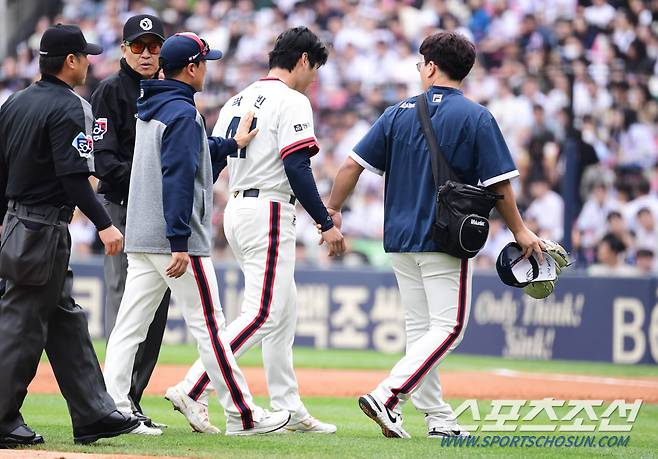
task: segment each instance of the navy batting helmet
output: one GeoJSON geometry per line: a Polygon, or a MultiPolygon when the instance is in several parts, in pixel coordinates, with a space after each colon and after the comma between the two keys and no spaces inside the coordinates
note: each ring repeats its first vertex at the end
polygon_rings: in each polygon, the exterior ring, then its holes
{"type": "Polygon", "coordinates": [[[511,242],[503,248],[497,259],[496,268],[499,276],[503,283],[510,286],[521,288],[533,282],[552,280],[557,278],[558,271],[555,260],[549,254],[545,254],[544,260],[541,264],[534,253],[528,258],[524,258],[521,246],[515,242],[511,242]]]}

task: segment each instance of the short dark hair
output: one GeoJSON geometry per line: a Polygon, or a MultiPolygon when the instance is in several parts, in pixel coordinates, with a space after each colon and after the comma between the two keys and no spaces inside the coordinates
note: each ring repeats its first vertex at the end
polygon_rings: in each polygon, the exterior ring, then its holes
{"type": "Polygon", "coordinates": [[[641,248],[636,251],[636,258],[649,257],[653,258],[655,255],[653,251],[653,250],[646,248],[641,248]]]}
{"type": "MultiPolygon", "coordinates": [[[[58,74],[62,70],[65,60],[68,55],[58,56],[48,56],[40,55],[39,58],[39,68],[41,74],[46,74],[53,75],[58,74]]],[[[80,53],[71,53],[78,57],[80,53]]]]}
{"type": "Polygon", "coordinates": [[[618,218],[623,219],[621,212],[614,210],[609,212],[606,218],[606,219],[609,223],[613,218],[618,218]]]}
{"type": "Polygon", "coordinates": [[[302,26],[289,29],[280,34],[277,38],[274,47],[269,54],[269,68],[281,68],[292,71],[304,52],[307,53],[311,66],[321,66],[325,64],[328,58],[329,53],[325,44],[310,30],[306,27],[302,26]]]}
{"type": "Polygon", "coordinates": [[[615,235],[611,233],[606,233],[601,240],[600,243],[606,243],[614,253],[619,254],[623,252],[627,249],[626,245],[620,238],[615,235]]]}
{"type": "Polygon", "coordinates": [[[466,77],[474,65],[476,53],[474,44],[460,34],[452,32],[439,32],[424,39],[419,49],[420,54],[422,54],[426,63],[431,61],[435,63],[441,71],[445,73],[451,80],[461,81],[466,77]]]}
{"type": "MultiPolygon", "coordinates": [[[[180,75],[183,71],[189,64],[179,68],[171,69],[163,69],[162,68],[165,79],[173,79],[180,75]]],[[[198,67],[199,63],[190,62],[198,67]]]]}

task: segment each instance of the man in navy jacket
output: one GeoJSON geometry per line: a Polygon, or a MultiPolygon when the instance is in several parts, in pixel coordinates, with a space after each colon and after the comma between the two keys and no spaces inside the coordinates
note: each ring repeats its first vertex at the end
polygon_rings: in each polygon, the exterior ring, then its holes
{"type": "Polygon", "coordinates": [[[194,94],[202,89],[206,71],[206,60],[216,60],[222,57],[222,52],[209,49],[208,44],[193,33],[180,33],[166,40],[161,50],[161,64],[166,80],[148,80],[141,83],[134,155],[129,193],[126,232],[126,249],[129,265],[125,291],[114,328],[108,343],[105,366],[105,379],[108,390],[121,412],[131,412],[128,394],[133,361],[138,345],[144,338],[162,296],[169,287],[197,344],[200,355],[227,416],[227,434],[242,435],[271,432],[285,425],[290,418],[287,412],[269,413],[254,404],[246,382],[224,337],[225,320],[220,307],[216,278],[210,257],[211,241],[212,185],[226,163],[227,155],[248,144],[258,131],[249,131],[254,113],[246,116],[232,139],[207,137],[203,118],[194,105],[194,94]]]}

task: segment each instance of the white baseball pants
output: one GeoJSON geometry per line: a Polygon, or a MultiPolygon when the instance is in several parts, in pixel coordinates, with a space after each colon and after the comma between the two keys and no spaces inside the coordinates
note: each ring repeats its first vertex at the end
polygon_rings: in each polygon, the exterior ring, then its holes
{"type": "Polygon", "coordinates": [[[176,279],[166,276],[165,271],[172,257],[167,254],[129,253],[126,285],[115,326],[109,338],[105,360],[104,375],[107,390],[121,412],[131,413],[131,405],[128,397],[135,356],[139,344],[144,340],[157,308],[166,289],[170,288],[177,304],[181,306],[185,321],[196,342],[201,359],[217,391],[220,402],[229,416],[241,418],[244,429],[253,428],[254,412],[260,417],[263,410],[254,405],[247,383],[235,360],[225,333],[225,321],[219,300],[217,282],[212,262],[209,257],[191,257],[191,262],[184,274],[176,279]]]}
{"type": "MultiPolygon", "coordinates": [[[[225,234],[245,277],[245,289],[240,315],[227,326],[225,335],[236,358],[252,347],[262,342],[263,363],[273,411],[286,410],[291,413],[291,423],[299,422],[308,416],[308,412],[300,398],[293,363],[292,349],[296,325],[296,288],[294,280],[296,235],[294,221],[296,208],[288,202],[289,195],[261,191],[258,197],[231,197],[225,211],[225,234]]],[[[192,399],[203,401],[209,381],[204,371],[204,362],[197,360],[179,385],[192,399]]]]}
{"type": "Polygon", "coordinates": [[[454,414],[450,406],[442,400],[441,386],[436,369],[440,361],[460,343],[466,327],[470,310],[472,272],[469,260],[461,260],[443,253],[427,253],[391,253],[392,263],[400,291],[402,303],[405,309],[406,354],[393,368],[388,377],[374,390],[373,395],[391,409],[411,398],[413,404],[420,411],[427,414],[429,423],[437,425],[452,425],[455,421],[454,414]]]}

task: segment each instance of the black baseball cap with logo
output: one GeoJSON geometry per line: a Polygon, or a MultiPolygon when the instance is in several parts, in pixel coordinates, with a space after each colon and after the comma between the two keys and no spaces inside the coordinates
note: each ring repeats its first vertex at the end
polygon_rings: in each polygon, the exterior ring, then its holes
{"type": "Polygon", "coordinates": [[[96,55],[103,53],[103,48],[99,45],[87,42],[80,28],[76,25],[68,25],[58,24],[48,28],[44,33],[41,39],[39,54],[46,57],[59,56],[65,56],[69,54],[81,53],[85,54],[96,55]]]}
{"type": "Polygon", "coordinates": [[[165,41],[163,24],[158,17],[146,14],[140,14],[129,18],[124,25],[123,30],[123,40],[129,42],[133,41],[141,36],[149,34],[156,36],[163,41],[165,41]]]}

